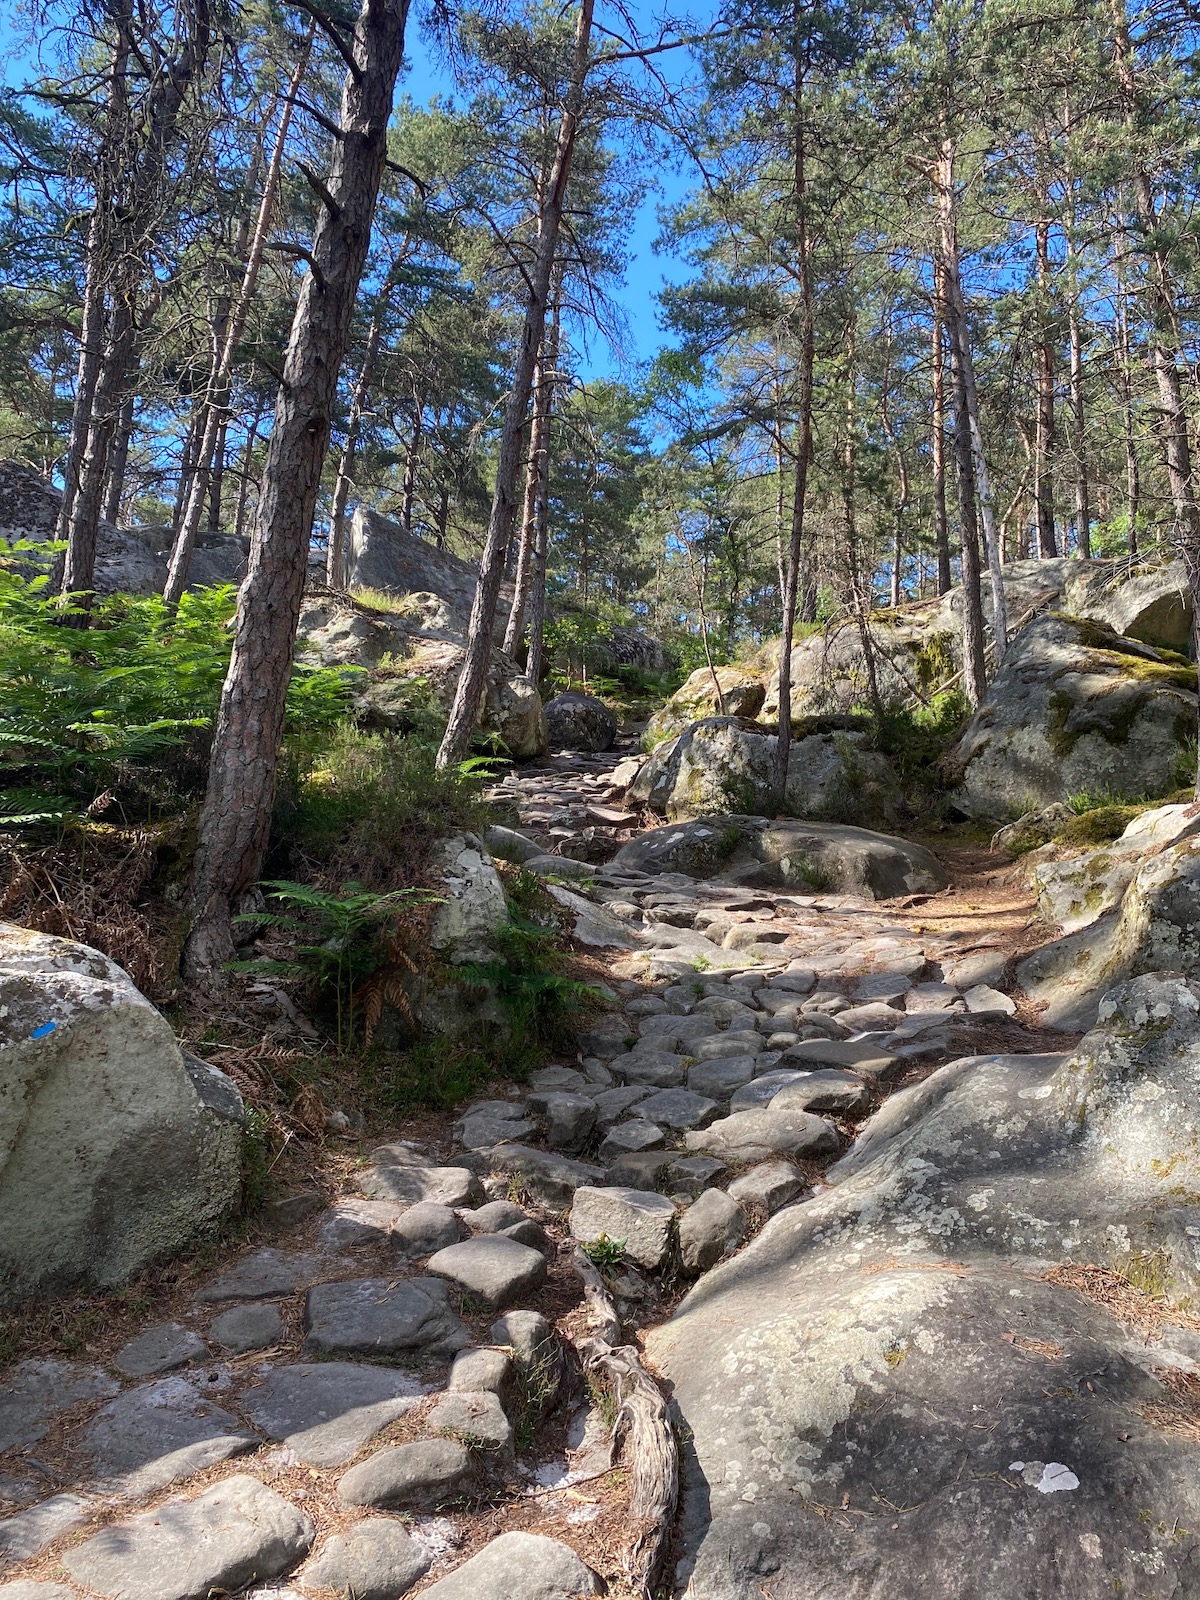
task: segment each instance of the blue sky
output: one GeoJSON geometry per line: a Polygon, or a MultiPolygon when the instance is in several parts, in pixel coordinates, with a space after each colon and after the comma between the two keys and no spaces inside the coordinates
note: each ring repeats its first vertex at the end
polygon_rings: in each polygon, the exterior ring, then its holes
{"type": "MultiPolygon", "coordinates": [[[[650,361],[663,341],[657,326],[656,297],[664,282],[677,281],[684,275],[681,264],[667,253],[656,252],[654,242],[659,231],[658,207],[679,200],[689,187],[688,177],[664,165],[653,174],[655,185],[631,219],[626,241],[628,264],[624,285],[617,295],[628,322],[629,345],[623,363],[602,337],[592,335],[584,377],[631,376],[630,366],[650,361]]],[[[12,86],[20,85],[35,69],[28,22],[5,0],[0,0],[0,83],[12,86]]],[[[453,95],[455,84],[432,55],[415,20],[410,22],[407,41],[408,71],[400,88],[420,104],[437,94],[453,95]]],[[[683,52],[659,58],[659,66],[673,78],[684,66],[683,52]]],[[[649,6],[635,4],[634,11],[645,10],[649,32],[649,6]]]]}

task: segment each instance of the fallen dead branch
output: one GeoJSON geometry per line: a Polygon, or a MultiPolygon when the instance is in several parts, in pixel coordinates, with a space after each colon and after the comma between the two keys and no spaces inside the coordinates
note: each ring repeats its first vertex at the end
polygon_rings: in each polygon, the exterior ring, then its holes
{"type": "Polygon", "coordinates": [[[613,1430],[614,1444],[623,1439],[632,1476],[630,1510],[634,1533],[624,1556],[625,1574],[633,1590],[650,1599],[663,1559],[674,1520],[679,1488],[678,1449],[662,1392],[643,1366],[637,1349],[620,1343],[620,1321],[600,1272],[578,1246],[572,1251],[572,1263],[582,1282],[593,1333],[574,1342],[584,1369],[603,1378],[616,1399],[617,1412],[613,1430]]]}

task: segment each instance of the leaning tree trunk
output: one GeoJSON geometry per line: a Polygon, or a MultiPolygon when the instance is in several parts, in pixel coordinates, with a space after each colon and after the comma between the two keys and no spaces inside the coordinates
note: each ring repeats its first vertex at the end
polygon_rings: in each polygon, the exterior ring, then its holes
{"type": "Polygon", "coordinates": [[[308,65],[314,30],[311,26],[292,73],[280,116],[280,120],[237,297],[219,343],[203,411],[204,423],[185,503],[172,546],[164,596],[169,604],[176,605],[186,586],[188,571],[210,484],[210,473],[217,446],[227,421],[230,384],[236,352],[244,332],[268,240],[295,98],[308,65]]]}
{"type": "Polygon", "coordinates": [[[778,718],[773,773],[773,790],[777,805],[784,806],[790,759],[792,713],[791,702],[791,660],[801,568],[804,558],[805,520],[808,478],[813,446],[813,398],[815,355],[815,330],[808,207],[803,51],[796,46],[793,116],[793,194],[795,210],[795,250],[800,302],[799,410],[791,518],[782,603],[782,621],[778,677],[778,718]]]}
{"type": "Polygon", "coordinates": [[[465,657],[436,764],[443,768],[463,760],[471,742],[484,690],[495,614],[514,514],[522,455],[522,443],[537,355],[542,341],[566,195],[580,119],[589,56],[594,0],[582,0],[576,28],[571,74],[558,131],[555,153],[540,212],[536,255],[529,279],[529,291],[522,338],[503,422],[489,523],[469,624],[465,657]]]}
{"type": "Polygon", "coordinates": [[[136,301],[146,247],[153,228],[173,150],[186,131],[181,114],[192,89],[205,68],[211,40],[210,0],[192,0],[185,43],[176,60],[155,61],[156,80],[144,113],[141,158],[130,157],[130,169],[121,199],[119,228],[123,229],[112,293],[108,335],[92,399],[91,416],[67,523],[67,545],[62,577],[62,590],[90,596],[93,585],[99,523],[109,449],[124,403],[137,336],[136,301]]]}
{"type": "Polygon", "coordinates": [[[945,482],[945,445],[946,423],[945,388],[945,359],[943,345],[944,314],[941,263],[935,258],[933,270],[934,285],[932,325],[932,425],[931,443],[932,483],[939,595],[947,594],[953,583],[945,482]]]}
{"type": "Polygon", "coordinates": [[[1036,505],[1039,559],[1058,556],[1058,547],[1055,524],[1054,459],[1056,444],[1055,413],[1055,351],[1050,325],[1049,298],[1050,294],[1049,223],[1040,219],[1035,228],[1040,331],[1037,347],[1037,406],[1035,444],[1035,477],[1034,492],[1036,505]]]}
{"type": "Polygon", "coordinates": [[[313,521],[352,311],[367,255],[387,143],[387,128],[403,50],[407,0],[364,0],[347,47],[353,61],[346,74],[327,180],[312,179],[319,202],[317,222],[293,321],[262,482],[247,576],[239,593],[232,652],[215,732],[207,792],[201,816],[192,888],[193,924],[183,953],[186,972],[201,977],[232,954],[231,902],[257,878],[268,839],[278,755],[313,521]]]}
{"type": "Polygon", "coordinates": [[[990,480],[982,436],[979,397],[971,351],[966,305],[961,285],[954,175],[955,147],[948,139],[943,145],[938,167],[938,192],[944,279],[951,345],[958,358],[958,380],[966,413],[974,479],[991,585],[996,667],[1002,663],[1007,645],[1007,612],[990,480]]]}
{"type": "Polygon", "coordinates": [[[537,543],[539,491],[543,473],[543,457],[547,456],[552,402],[552,373],[556,359],[558,322],[556,309],[550,328],[546,330],[539,353],[533,386],[533,413],[519,548],[513,586],[513,601],[506,627],[503,646],[508,655],[514,655],[520,644],[535,562],[535,547],[537,543]]]}

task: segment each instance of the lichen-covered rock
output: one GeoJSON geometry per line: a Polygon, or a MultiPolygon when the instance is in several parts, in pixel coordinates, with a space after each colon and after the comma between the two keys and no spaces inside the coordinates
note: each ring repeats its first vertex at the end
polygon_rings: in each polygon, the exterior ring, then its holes
{"type": "Polygon", "coordinates": [[[857,827],[817,822],[771,821],[761,816],[723,815],[649,830],[620,848],[613,864],[652,873],[674,872],[765,888],[782,887],[802,892],[839,891],[877,899],[938,890],[946,886],[945,872],[929,851],[914,843],[857,827]]]}
{"type": "Polygon", "coordinates": [[[742,719],[753,719],[763,707],[765,689],[760,677],[752,671],[730,666],[722,666],[711,670],[706,667],[695,670],[684,683],[650,719],[647,725],[647,733],[652,737],[663,737],[677,733],[696,721],[715,716],[730,716],[742,719]]]}
{"type": "Polygon", "coordinates": [[[459,832],[441,843],[435,877],[436,891],[440,899],[430,933],[430,947],[454,965],[487,960],[495,953],[492,941],[497,929],[507,921],[507,905],[502,884],[487,850],[476,836],[459,832]]]}
{"type": "Polygon", "coordinates": [[[699,1600],[755,1600],[777,1574],[793,1600],[878,1600],[881,1580],[895,1600],[976,1594],[1023,1600],[1088,1600],[1106,1585],[1137,1596],[1188,1591],[1191,1554],[1170,1532],[1200,1516],[1195,1440],[1166,1420],[1177,1414],[1162,1373],[1192,1371],[1190,1339],[1167,1331],[1149,1344],[1072,1286],[1087,1279],[1047,1277],[1047,1263],[1102,1263],[1167,1298],[1194,1297],[1200,1277],[1190,1196],[1200,1183],[1199,984],[1143,977],[1108,996],[1103,1021],[1072,1057],[991,1056],[954,1063],[892,1098],[829,1175],[829,1189],[775,1217],[739,1256],[709,1273],[647,1345],[648,1358],[670,1384],[687,1442],[679,1580],[699,1600]]]}
{"type": "Polygon", "coordinates": [[[88,946],[0,923],[0,1293],[7,1298],[77,1286],[111,1286],[215,1227],[237,1202],[240,1190],[241,1099],[231,1081],[214,1068],[184,1056],[169,1025],[115,963],[88,946]]]}
{"type": "Polygon", "coordinates": [[[588,752],[598,752],[610,749],[617,735],[617,720],[607,706],[596,697],[576,690],[568,690],[556,696],[544,705],[549,746],[554,749],[588,752]]]}
{"type": "Polygon", "coordinates": [[[1181,758],[1197,724],[1196,669],[1088,621],[1053,613],[1036,620],[1013,641],[1002,668],[951,756],[961,778],[956,801],[970,815],[997,821],[1046,806],[1083,791],[1130,799],[1167,793],[1179,783],[1181,758]]]}
{"type": "Polygon", "coordinates": [[[1126,889],[1146,860],[1171,845],[1200,832],[1200,804],[1164,806],[1141,814],[1130,823],[1117,841],[1093,850],[1064,854],[1051,847],[1026,858],[1023,873],[1037,894],[1039,914],[1066,933],[1085,926],[1119,905],[1126,889]]]}
{"type": "MultiPolygon", "coordinates": [[[[776,804],[773,775],[776,739],[755,725],[734,717],[714,717],[692,724],[653,751],[629,790],[629,797],[674,820],[731,812],[776,814],[781,808],[776,804]]],[[[899,788],[888,759],[869,747],[866,733],[850,729],[810,732],[799,725],[790,752],[783,812],[791,816],[834,821],[892,814],[899,788]]]]}

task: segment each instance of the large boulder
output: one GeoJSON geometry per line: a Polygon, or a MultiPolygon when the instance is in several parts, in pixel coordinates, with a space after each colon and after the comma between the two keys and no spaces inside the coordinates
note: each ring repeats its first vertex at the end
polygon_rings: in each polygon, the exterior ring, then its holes
{"type": "MultiPolygon", "coordinates": [[[[423,711],[435,706],[443,712],[450,707],[465,657],[464,636],[455,613],[432,591],[400,596],[392,606],[366,605],[333,593],[315,595],[302,605],[296,650],[301,659],[328,666],[358,666],[367,671],[357,697],[357,713],[366,726],[406,732],[423,711]]],[[[515,760],[526,760],[543,753],[547,746],[546,721],[540,694],[510,657],[492,648],[478,726],[484,733],[495,734],[515,760]]]]}
{"type": "MultiPolygon", "coordinates": [[[[347,538],[345,557],[346,588],[351,591],[372,590],[391,596],[432,595],[442,602],[454,619],[455,630],[463,634],[472,607],[478,572],[451,552],[405,532],[403,526],[364,506],[354,512],[347,538]]],[[[501,588],[495,633],[501,637],[511,601],[511,587],[505,583],[501,588]]]]}
{"type": "Polygon", "coordinates": [[[1000,822],[1085,792],[1107,794],[1127,800],[1168,794],[1179,782],[1181,758],[1197,727],[1196,668],[1091,622],[1053,612],[1036,620],[1016,638],[976,715],[952,752],[951,762],[961,776],[956,801],[968,815],[1000,822]]]}
{"type": "Polygon", "coordinates": [[[612,864],[647,872],[673,872],[758,887],[789,887],[802,893],[831,890],[879,900],[914,893],[933,893],[945,887],[947,879],[938,861],[922,845],[851,826],[724,815],[646,831],[620,848],[612,864]]]}
{"type": "MultiPolygon", "coordinates": [[[[654,748],[629,790],[629,798],[675,820],[732,811],[754,815],[777,809],[774,785],[775,735],[736,717],[711,717],[691,725],[674,738],[654,748]]],[[[849,727],[826,731],[801,723],[796,727],[790,752],[783,812],[790,816],[833,821],[869,818],[889,819],[894,816],[899,784],[887,758],[870,748],[867,734],[849,727]]]]}
{"type": "MultiPolygon", "coordinates": [[[[911,701],[915,693],[927,696],[957,674],[960,652],[953,619],[945,616],[938,602],[923,602],[897,610],[874,612],[867,625],[872,639],[877,689],[886,705],[911,701]]],[[[796,643],[791,656],[791,702],[793,718],[846,713],[870,702],[861,635],[855,621],[842,619],[796,643]]],[[[759,663],[766,691],[760,714],[765,721],[776,721],[779,713],[779,647],[777,641],[762,650],[759,663]]]]}
{"type": "Polygon", "coordinates": [[[745,719],[755,718],[763,706],[765,691],[761,678],[751,670],[722,665],[712,670],[705,667],[693,672],[685,682],[649,720],[646,733],[654,740],[680,732],[690,724],[711,716],[729,716],[745,719]]]}
{"type": "Polygon", "coordinates": [[[549,746],[557,750],[597,752],[610,749],[617,735],[617,720],[607,706],[596,697],[576,690],[568,690],[556,696],[545,704],[545,716],[549,746]]]}
{"type": "Polygon", "coordinates": [[[1020,871],[1037,895],[1039,916],[1065,934],[1085,927],[1119,905],[1131,881],[1150,856],[1157,855],[1171,845],[1200,832],[1200,803],[1168,805],[1144,812],[1132,820],[1118,839],[1097,849],[1069,850],[1052,843],[1023,858],[1020,871]]]}
{"type": "Polygon", "coordinates": [[[1107,998],[1104,1021],[1072,1057],[990,1056],[955,1062],[889,1100],[812,1200],[779,1213],[738,1257],[709,1273],[647,1342],[648,1357],[671,1386],[685,1444],[683,1513],[677,1582],[698,1600],[756,1600],[775,1585],[792,1600],[912,1600],[986,1595],[994,1600],[1089,1600],[1102,1591],[1142,1597],[1192,1592],[1195,1554],[1178,1532],[1200,1518],[1200,1445],[1190,1424],[1195,1345],[1192,1333],[1168,1328],[1158,1336],[1122,1326],[1103,1302],[1080,1292],[1094,1263],[1180,1302],[1194,1296],[1200,1281],[1191,1198],[1200,1184],[1199,985],[1142,977],[1107,998]]]}
{"type": "Polygon", "coordinates": [[[0,1283],[7,1300],[55,1289],[111,1286],[216,1227],[239,1199],[242,1101],[225,1074],[182,1053],[169,1025],[115,963],[88,946],[0,924],[0,1283]]]}
{"type": "MultiPolygon", "coordinates": [[[[95,581],[96,592],[149,595],[163,591],[173,531],[170,527],[119,528],[102,519],[99,525],[95,581]]],[[[54,539],[62,492],[30,468],[11,461],[0,462],[0,537],[9,542],[25,539],[38,543],[54,539]]],[[[203,533],[198,537],[189,572],[189,589],[223,583],[239,583],[245,573],[250,540],[231,535],[203,533]]]]}

